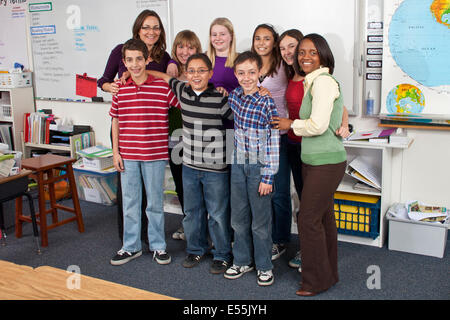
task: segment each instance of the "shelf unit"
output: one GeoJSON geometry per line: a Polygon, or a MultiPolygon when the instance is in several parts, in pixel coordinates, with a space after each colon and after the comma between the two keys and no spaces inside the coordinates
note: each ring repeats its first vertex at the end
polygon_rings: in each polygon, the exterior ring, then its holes
{"type": "Polygon", "coordinates": [[[362,155],[366,156],[373,161],[373,164],[381,167],[382,172],[381,177],[381,191],[367,191],[354,189],[353,186],[357,181],[346,174],[338,188],[337,191],[346,192],[356,194],[375,195],[381,197],[381,201],[379,231],[379,235],[376,239],[340,234],[338,234],[338,240],[342,241],[374,246],[382,248],[384,245],[387,233],[387,221],[385,218],[385,214],[392,202],[393,196],[394,186],[399,186],[400,184],[393,172],[393,158],[411,145],[412,138],[407,145],[399,145],[387,143],[374,143],[366,141],[345,141],[344,145],[346,149],[348,158],[347,159],[348,163],[357,156],[362,155]]]}
{"type": "Polygon", "coordinates": [[[23,117],[24,113],[30,113],[35,111],[34,96],[32,87],[25,87],[21,88],[0,88],[0,124],[12,124],[12,139],[15,151],[23,151],[23,141],[21,138],[21,133],[23,130],[23,117]]]}
{"type": "MultiPolygon", "coordinates": [[[[78,158],[76,151],[81,150],[81,144],[82,134],[78,134],[70,137],[70,141],[69,145],[65,146],[61,145],[46,144],[24,143],[22,144],[23,154],[24,158],[29,158],[31,149],[35,148],[40,149],[63,151],[70,152],[70,157],[74,158],[78,158]]],[[[88,146],[85,145],[84,148],[95,145],[95,136],[94,132],[89,132],[89,137],[90,145],[88,146]]],[[[23,136],[23,131],[22,134],[22,141],[24,141],[23,136]]]]}

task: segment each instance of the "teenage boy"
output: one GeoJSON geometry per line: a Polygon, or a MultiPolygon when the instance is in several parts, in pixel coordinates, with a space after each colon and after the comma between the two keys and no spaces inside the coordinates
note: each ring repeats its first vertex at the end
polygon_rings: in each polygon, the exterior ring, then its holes
{"type": "Polygon", "coordinates": [[[271,234],[272,227],[271,196],[273,189],[273,178],[278,169],[279,157],[279,131],[271,129],[272,118],[277,115],[275,103],[270,96],[261,96],[257,85],[262,65],[261,57],[254,53],[247,51],[239,55],[234,62],[234,70],[240,86],[230,93],[228,101],[234,113],[234,124],[235,132],[233,161],[231,171],[231,224],[234,231],[234,243],[232,252],[234,257],[233,266],[226,270],[224,276],[228,279],[237,279],[245,273],[253,270],[255,264],[257,271],[257,283],[261,286],[267,286],[272,284],[274,280],[272,271],[273,267],[271,260],[272,239],[271,234]]]}
{"type": "Polygon", "coordinates": [[[199,53],[189,57],[186,64],[186,75],[188,83],[180,81],[165,74],[149,71],[151,73],[166,80],[180,102],[183,125],[183,162],[182,175],[184,195],[184,210],[185,216],[183,223],[187,245],[186,251],[188,255],[183,262],[183,267],[190,268],[196,266],[208,251],[209,247],[207,235],[208,231],[214,246],[212,250],[213,260],[210,269],[210,273],[217,274],[225,272],[231,261],[231,233],[229,199],[229,172],[226,160],[226,145],[224,119],[232,120],[233,114],[227,102],[227,98],[215,89],[213,84],[209,82],[213,74],[211,61],[205,54],[199,53]]]}
{"type": "Polygon", "coordinates": [[[110,114],[112,118],[112,141],[114,166],[120,174],[123,197],[124,225],[123,230],[123,246],[109,262],[113,265],[121,265],[142,255],[140,235],[141,229],[141,201],[143,184],[147,195],[146,214],[148,218],[148,231],[149,248],[158,264],[167,264],[171,263],[171,257],[166,251],[166,245],[164,233],[163,189],[165,167],[168,161],[168,110],[170,106],[180,107],[178,101],[166,83],[149,75],[145,71],[149,56],[149,52],[145,43],[137,39],[129,39],[122,48],[123,61],[131,76],[124,85],[119,85],[119,91],[113,98],[110,114]]]}

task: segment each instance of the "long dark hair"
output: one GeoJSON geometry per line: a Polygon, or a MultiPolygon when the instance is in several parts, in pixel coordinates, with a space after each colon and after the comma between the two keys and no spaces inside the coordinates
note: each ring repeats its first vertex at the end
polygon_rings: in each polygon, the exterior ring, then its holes
{"type": "Polygon", "coordinates": [[[147,17],[152,16],[158,19],[159,26],[161,31],[159,37],[158,41],[154,44],[150,52],[150,56],[155,62],[160,63],[166,49],[166,37],[164,27],[161,20],[159,16],[155,11],[146,9],[141,12],[135,20],[134,24],[132,28],[133,38],[140,40],[139,33],[144,22],[147,17]]]}
{"type": "Polygon", "coordinates": [[[272,62],[269,70],[267,74],[267,76],[271,76],[276,73],[279,66],[281,62],[281,57],[280,53],[279,48],[277,45],[279,36],[278,34],[272,26],[268,24],[259,24],[255,29],[252,38],[252,44],[251,51],[255,53],[257,52],[254,48],[254,41],[257,30],[263,28],[270,31],[271,32],[274,39],[274,47],[271,54],[272,56],[272,62]]]}
{"type": "MultiPolygon", "coordinates": [[[[297,40],[298,41],[297,46],[297,48],[300,43],[300,42],[303,38],[304,37],[302,32],[296,29],[291,29],[284,31],[280,36],[277,45],[278,48],[280,48],[280,44],[283,39],[287,36],[288,36],[297,40]]],[[[281,57],[282,62],[288,79],[292,79],[296,73],[302,76],[306,76],[303,70],[299,70],[298,72],[295,70],[293,65],[289,65],[285,62],[283,58],[281,57]]],[[[294,52],[294,65],[296,59],[297,61],[297,57],[294,52]]],[[[280,57],[281,55],[281,50],[280,52],[280,57]]]]}
{"type": "MultiPolygon", "coordinates": [[[[301,41],[308,39],[312,41],[319,55],[320,65],[324,67],[329,67],[329,73],[333,75],[335,64],[335,62],[333,54],[325,38],[318,34],[313,33],[305,36],[301,41]]],[[[300,69],[298,63],[298,59],[294,59],[294,67],[300,69]]],[[[299,46],[298,45],[295,54],[298,57],[299,46]]]]}

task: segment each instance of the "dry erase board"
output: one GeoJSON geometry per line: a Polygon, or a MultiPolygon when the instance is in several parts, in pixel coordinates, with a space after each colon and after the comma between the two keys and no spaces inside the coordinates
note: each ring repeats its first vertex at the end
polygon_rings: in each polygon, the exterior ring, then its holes
{"type": "Polygon", "coordinates": [[[358,88],[361,84],[362,80],[358,73],[361,68],[361,63],[359,47],[361,0],[322,0],[318,1],[310,0],[226,0],[172,0],[172,19],[174,36],[181,29],[190,29],[196,33],[201,40],[203,49],[207,50],[210,23],[217,17],[226,17],[230,19],[234,27],[237,39],[237,48],[239,52],[250,49],[252,40],[252,35],[256,26],[262,23],[268,23],[273,25],[279,34],[288,29],[297,28],[305,35],[309,33],[318,33],[326,38],[333,52],[336,63],[334,75],[342,86],[345,105],[350,113],[356,114],[361,102],[358,88]]]}
{"type": "MultiPolygon", "coordinates": [[[[124,42],[132,37],[132,26],[135,19],[142,10],[149,9],[156,11],[161,18],[166,30],[168,41],[170,42],[169,0],[63,0],[47,1],[30,1],[28,11],[34,70],[35,96],[39,98],[65,100],[91,100],[91,99],[76,95],[76,74],[85,74],[89,77],[100,78],[102,75],[111,50],[117,45],[124,42]]],[[[97,96],[103,97],[105,101],[111,101],[111,95],[98,89],[97,96]]]]}
{"type": "Polygon", "coordinates": [[[20,3],[13,3],[10,1],[0,1],[0,19],[2,26],[0,29],[0,70],[7,71],[14,67],[15,62],[19,63],[28,69],[30,68],[28,58],[27,40],[26,17],[27,3],[22,2],[20,3]]]}

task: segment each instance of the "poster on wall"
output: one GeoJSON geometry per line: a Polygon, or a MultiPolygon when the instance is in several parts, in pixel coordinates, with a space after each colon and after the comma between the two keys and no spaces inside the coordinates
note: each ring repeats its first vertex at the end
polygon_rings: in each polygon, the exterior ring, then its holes
{"type": "Polygon", "coordinates": [[[385,28],[384,35],[383,62],[382,99],[381,114],[388,115],[434,118],[450,120],[450,65],[449,61],[450,43],[450,1],[442,0],[390,0],[384,2],[384,18],[385,28]]]}
{"type": "Polygon", "coordinates": [[[27,40],[26,13],[28,2],[27,0],[17,0],[13,1],[7,0],[0,0],[0,19],[2,26],[0,29],[0,71],[8,71],[13,68],[15,63],[23,65],[25,69],[29,69],[29,63],[27,45],[27,40]]]}

